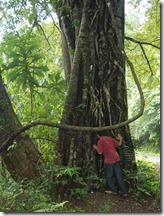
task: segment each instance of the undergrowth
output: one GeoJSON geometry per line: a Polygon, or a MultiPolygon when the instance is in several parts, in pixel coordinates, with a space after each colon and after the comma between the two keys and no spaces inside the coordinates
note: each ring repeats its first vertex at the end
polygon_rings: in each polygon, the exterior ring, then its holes
{"type": "Polygon", "coordinates": [[[160,199],[160,169],[155,166],[155,164],[149,161],[145,160],[141,159],[143,160],[138,160],[137,163],[138,170],[137,175],[137,187],[135,192],[135,196],[137,199],[141,199],[140,198],[141,193],[143,193],[149,196],[151,196],[155,199],[159,201],[160,199]]]}
{"type": "Polygon", "coordinates": [[[133,178],[135,178],[136,182],[136,186],[135,189],[131,189],[131,187],[129,191],[138,203],[143,203],[146,196],[152,197],[158,202],[160,199],[160,171],[159,167],[155,167],[157,166],[152,162],[148,161],[144,159],[138,159],[137,162],[137,173],[135,176],[131,176],[131,174],[126,171],[125,170],[126,176],[126,180],[127,182],[131,180],[133,178]]]}
{"type": "MultiPolygon", "coordinates": [[[[77,207],[72,207],[66,199],[58,203],[52,202],[49,195],[50,185],[50,179],[45,178],[39,186],[33,181],[29,181],[28,183],[24,181],[20,183],[15,182],[12,178],[2,176],[0,172],[0,212],[84,212],[84,210],[77,207]]],[[[155,200],[160,201],[160,173],[159,169],[155,168],[153,163],[146,161],[142,159],[137,161],[138,169],[137,175],[132,177],[130,173],[126,172],[126,182],[130,181],[131,178],[135,178],[136,182],[136,189],[130,189],[129,192],[134,198],[138,202],[143,202],[143,197],[148,196],[152,196],[155,200]]],[[[75,200],[81,193],[85,198],[89,190],[88,185],[84,184],[84,180],[82,178],[81,180],[83,187],[71,189],[71,195],[75,200]]],[[[72,168],[65,167],[66,170],[62,169],[58,176],[62,175],[66,175],[72,178],[73,174],[78,179],[80,173],[78,169],[72,170],[72,168]]],[[[102,180],[97,178],[99,177],[91,176],[90,182],[92,182],[92,187],[97,187],[97,191],[101,189],[96,185],[102,186],[104,183],[102,180]]],[[[106,205],[105,202],[102,208],[102,212],[106,212],[106,205]]]]}

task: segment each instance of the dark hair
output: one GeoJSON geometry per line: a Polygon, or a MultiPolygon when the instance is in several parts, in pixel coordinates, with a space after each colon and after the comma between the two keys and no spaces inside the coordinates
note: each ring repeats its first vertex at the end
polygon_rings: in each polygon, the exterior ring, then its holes
{"type": "Polygon", "coordinates": [[[103,131],[97,131],[97,135],[101,136],[105,136],[107,134],[103,131]]]}

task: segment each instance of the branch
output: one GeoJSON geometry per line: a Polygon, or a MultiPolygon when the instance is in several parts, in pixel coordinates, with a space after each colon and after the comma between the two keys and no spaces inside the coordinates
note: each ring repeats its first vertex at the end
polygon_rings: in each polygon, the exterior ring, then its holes
{"type": "Polygon", "coordinates": [[[142,42],[127,36],[124,37],[124,38],[131,41],[135,43],[141,44],[150,45],[158,49],[159,49],[161,48],[151,43],[147,42],[142,42]]]}
{"type": "Polygon", "coordinates": [[[38,29],[40,28],[49,46],[51,49],[51,46],[49,41],[41,25],[37,22],[36,25],[38,29]]]}
{"type": "Polygon", "coordinates": [[[133,77],[138,89],[140,96],[141,104],[139,113],[136,115],[137,116],[132,118],[137,118],[135,117],[139,118],[141,115],[142,117],[142,115],[144,111],[145,102],[143,92],[140,84],[136,74],[134,70],[133,64],[132,63],[128,58],[125,52],[124,53],[124,57],[130,67],[133,77]]]}
{"type": "Polygon", "coordinates": [[[62,33],[58,26],[57,26],[53,17],[51,13],[50,15],[51,17],[54,25],[58,30],[60,33],[61,34],[62,33]]]}
{"type": "MultiPolygon", "coordinates": [[[[11,136],[4,142],[0,148],[0,154],[8,149],[8,147],[12,145],[13,141],[22,133],[26,131],[35,126],[40,125],[44,125],[49,127],[53,127],[61,129],[79,131],[88,131],[93,132],[100,131],[104,131],[117,129],[127,125],[133,122],[137,119],[143,114],[144,110],[145,103],[143,94],[142,89],[139,82],[134,70],[133,64],[130,61],[125,53],[124,52],[124,57],[130,67],[133,77],[138,89],[140,95],[141,105],[140,110],[137,115],[128,120],[125,121],[114,125],[99,127],[89,127],[69,125],[51,122],[41,121],[39,120],[31,123],[23,127],[18,131],[11,136]]],[[[121,71],[123,71],[123,67],[122,69],[116,61],[115,60],[115,65],[116,63],[119,67],[121,71]]]]}
{"type": "Polygon", "coordinates": [[[125,35],[125,39],[129,40],[135,43],[139,44],[139,46],[140,46],[144,56],[148,65],[152,75],[153,73],[153,71],[150,65],[150,63],[146,55],[146,53],[143,47],[143,44],[148,45],[150,45],[158,49],[159,49],[161,48],[151,43],[146,42],[142,42],[129,37],[126,37],[125,35]]]}
{"type": "Polygon", "coordinates": [[[153,71],[150,65],[149,61],[147,57],[144,49],[142,45],[143,44],[139,44],[141,48],[143,53],[148,65],[152,75],[153,75],[153,71]]]}
{"type": "MultiPolygon", "coordinates": [[[[133,65],[128,58],[124,52],[124,57],[131,69],[133,77],[138,89],[140,96],[141,101],[141,105],[140,110],[137,115],[128,120],[125,121],[114,125],[99,127],[89,127],[79,126],[69,125],[52,122],[41,121],[39,120],[31,123],[23,127],[11,136],[4,142],[0,148],[0,154],[1,154],[8,149],[8,147],[12,145],[13,141],[22,133],[26,131],[35,126],[40,125],[44,125],[49,127],[53,127],[61,129],[79,131],[87,131],[93,132],[100,131],[104,131],[117,129],[127,125],[133,122],[137,119],[143,114],[144,110],[145,103],[143,94],[142,89],[139,82],[137,77],[135,73],[133,65]]],[[[123,70],[119,65],[119,67],[121,71],[123,70]]],[[[117,62],[114,63],[117,64],[117,62]]]]}
{"type": "Polygon", "coordinates": [[[38,125],[42,125],[50,127],[54,127],[56,128],[68,130],[81,131],[88,131],[93,132],[100,131],[104,131],[121,128],[122,127],[134,121],[139,117],[140,117],[141,113],[140,114],[126,121],[122,122],[121,123],[109,126],[99,127],[84,127],[78,126],[68,125],[52,122],[41,121],[39,120],[31,123],[23,127],[18,131],[15,133],[4,142],[0,148],[0,154],[8,149],[8,147],[12,145],[13,141],[22,133],[28,130],[33,127],[38,125]]]}
{"type": "MultiPolygon", "coordinates": [[[[134,121],[140,117],[140,115],[141,117],[144,111],[145,102],[143,92],[140,84],[134,69],[134,67],[132,63],[127,56],[125,52],[123,53],[123,57],[128,64],[131,70],[133,77],[138,89],[140,96],[141,103],[140,110],[137,115],[128,120],[129,121],[131,121],[128,124],[134,121]]],[[[115,59],[114,61],[114,63],[117,67],[118,65],[118,67],[123,74],[124,74],[124,70],[115,59]]]]}

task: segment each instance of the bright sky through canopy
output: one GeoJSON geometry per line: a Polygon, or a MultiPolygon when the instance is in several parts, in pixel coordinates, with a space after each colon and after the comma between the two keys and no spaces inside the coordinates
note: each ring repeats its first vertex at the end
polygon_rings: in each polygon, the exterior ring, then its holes
{"type": "MultiPolygon", "coordinates": [[[[138,21],[139,19],[139,24],[141,24],[142,25],[145,21],[145,12],[147,8],[149,5],[148,0],[142,0],[140,4],[140,5],[135,8],[130,4],[130,0],[126,0],[128,1],[125,1],[125,11],[126,19],[132,19],[133,17],[137,17],[138,21]]],[[[4,33],[4,29],[5,27],[1,25],[0,30],[0,40],[1,42],[1,37],[2,37],[4,33]]],[[[47,18],[48,19],[43,21],[47,23],[52,22],[52,20],[50,16],[47,18]]],[[[51,14],[53,17],[55,21],[57,19],[55,13],[51,13],[51,14]]],[[[0,12],[0,20],[2,17],[2,13],[4,12],[0,12]]],[[[17,25],[18,29],[20,28],[19,22],[17,25]]]]}

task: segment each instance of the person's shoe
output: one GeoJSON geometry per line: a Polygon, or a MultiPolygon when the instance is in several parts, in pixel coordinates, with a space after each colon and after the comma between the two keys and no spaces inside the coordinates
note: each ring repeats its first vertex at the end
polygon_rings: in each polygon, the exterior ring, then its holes
{"type": "Polygon", "coordinates": [[[119,191],[119,194],[125,197],[127,197],[127,193],[122,193],[124,192],[119,191]]]}
{"type": "Polygon", "coordinates": [[[109,194],[113,194],[116,195],[117,193],[110,191],[112,190],[106,190],[108,191],[104,191],[109,194]]]}
{"type": "Polygon", "coordinates": [[[127,197],[127,194],[121,194],[125,197],[127,197]]]}

